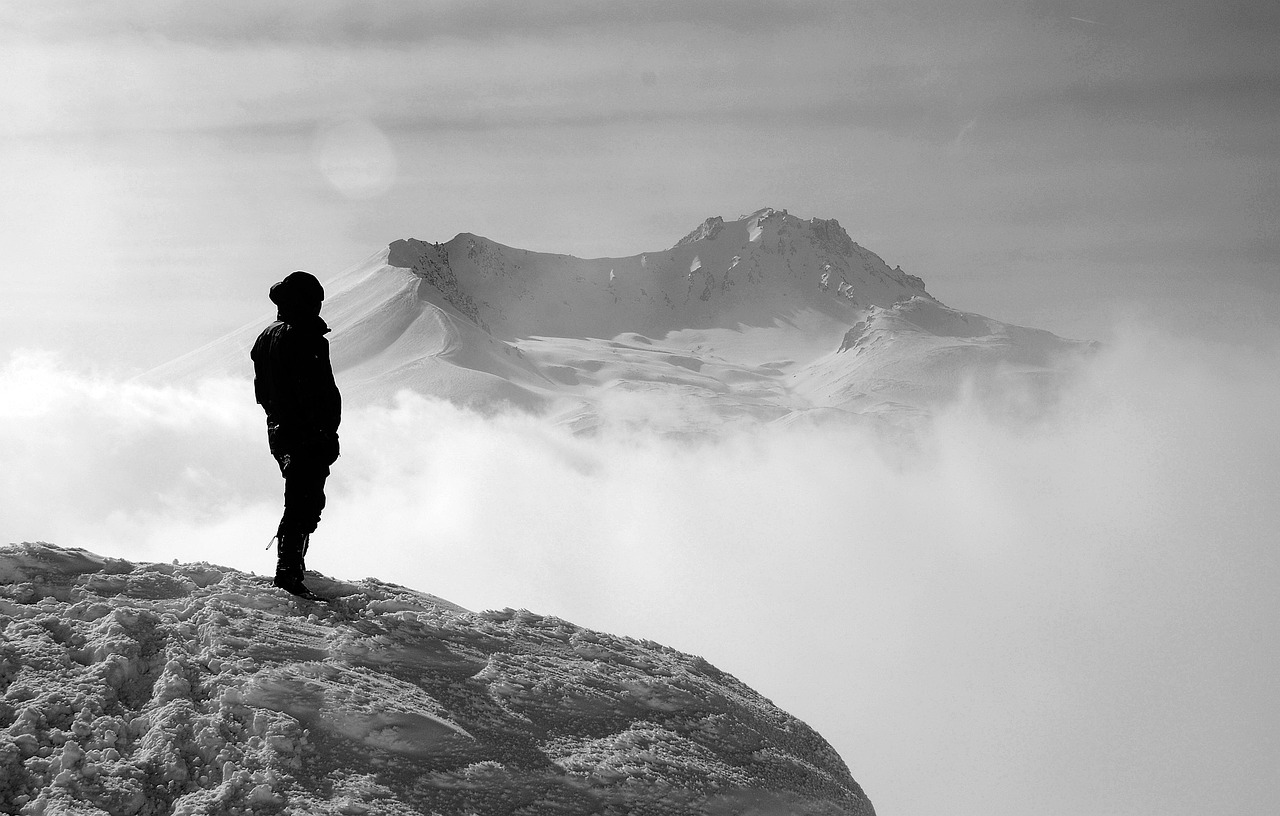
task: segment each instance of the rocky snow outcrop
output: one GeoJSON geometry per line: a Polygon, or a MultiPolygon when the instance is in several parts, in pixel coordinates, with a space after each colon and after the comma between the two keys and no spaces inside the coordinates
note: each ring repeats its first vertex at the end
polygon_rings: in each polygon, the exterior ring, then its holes
{"type": "Polygon", "coordinates": [[[318,576],[308,580],[333,603],[305,603],[269,586],[267,579],[212,565],[134,563],[44,544],[0,547],[0,812],[28,814],[530,814],[874,814],[873,808],[838,756],[818,734],[704,660],[654,643],[600,633],[521,609],[474,614],[442,599],[371,579],[351,584],[318,576]]]}

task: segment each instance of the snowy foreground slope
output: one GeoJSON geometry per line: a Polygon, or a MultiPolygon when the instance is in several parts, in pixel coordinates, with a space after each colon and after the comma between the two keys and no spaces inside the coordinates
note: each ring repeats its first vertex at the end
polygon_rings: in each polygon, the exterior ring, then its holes
{"type": "MultiPolygon", "coordinates": [[[[627,257],[590,259],[520,250],[466,232],[444,243],[402,239],[329,282],[323,314],[333,328],[331,351],[340,386],[351,399],[385,399],[403,388],[473,406],[512,405],[551,414],[576,430],[596,429],[603,403],[634,400],[696,403],[701,420],[673,430],[706,430],[728,423],[916,416],[956,397],[964,389],[1044,395],[1087,345],[948,308],[926,292],[924,283],[857,244],[835,220],[807,219],[767,208],[731,221],[711,217],[669,249],[627,257]]],[[[248,375],[248,349],[270,316],[150,372],[153,382],[189,382],[208,375],[248,375]]]]}
{"type": "Polygon", "coordinates": [[[818,734],[704,660],[653,643],[596,632],[526,611],[472,613],[439,598],[370,579],[352,584],[315,576],[308,581],[335,602],[309,605],[269,587],[265,578],[207,564],[136,564],[37,542],[0,549],[0,812],[30,814],[808,814],[874,814],[873,808],[838,756],[818,734]]]}

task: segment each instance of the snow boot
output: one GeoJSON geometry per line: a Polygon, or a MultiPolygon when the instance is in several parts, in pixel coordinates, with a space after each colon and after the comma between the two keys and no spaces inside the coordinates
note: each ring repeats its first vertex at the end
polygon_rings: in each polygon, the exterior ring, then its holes
{"type": "Polygon", "coordinates": [[[314,594],[303,582],[305,570],[304,556],[309,544],[309,535],[285,534],[277,537],[277,566],[273,585],[299,597],[309,600],[323,600],[320,596],[314,594]]]}

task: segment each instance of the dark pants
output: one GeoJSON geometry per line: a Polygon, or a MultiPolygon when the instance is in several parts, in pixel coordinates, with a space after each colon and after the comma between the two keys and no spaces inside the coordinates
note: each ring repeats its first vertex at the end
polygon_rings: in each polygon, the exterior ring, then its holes
{"type": "Polygon", "coordinates": [[[285,480],[284,499],[284,511],[276,534],[282,537],[289,535],[309,535],[317,528],[326,500],[324,492],[325,481],[330,473],[330,466],[324,459],[302,454],[283,454],[276,457],[285,480]]]}
{"type": "Polygon", "coordinates": [[[304,442],[291,438],[278,427],[268,427],[272,453],[278,464],[285,481],[284,510],[277,532],[277,536],[305,536],[315,531],[326,503],[324,488],[330,469],[338,454],[336,435],[329,439],[308,439],[304,442]]]}

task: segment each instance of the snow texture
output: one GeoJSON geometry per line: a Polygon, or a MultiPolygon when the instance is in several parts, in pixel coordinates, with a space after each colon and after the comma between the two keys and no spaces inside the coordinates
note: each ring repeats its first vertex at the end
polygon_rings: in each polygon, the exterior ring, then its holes
{"type": "Polygon", "coordinates": [[[208,564],[135,563],[41,543],[0,547],[0,812],[20,814],[538,814],[875,814],[840,758],[819,735],[707,661],[653,643],[600,633],[524,610],[472,613],[442,599],[371,579],[349,584],[313,574],[308,581],[332,602],[309,604],[270,587],[266,578],[208,564]]]}

